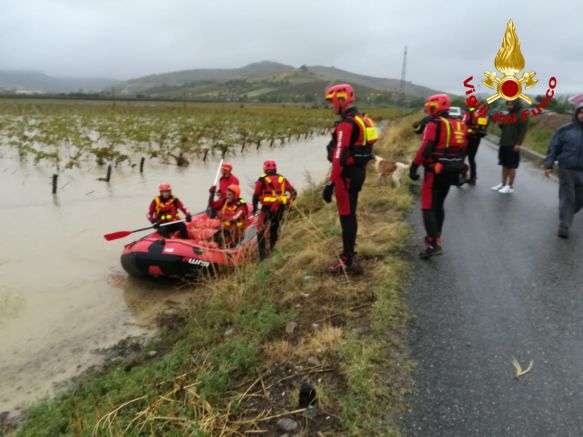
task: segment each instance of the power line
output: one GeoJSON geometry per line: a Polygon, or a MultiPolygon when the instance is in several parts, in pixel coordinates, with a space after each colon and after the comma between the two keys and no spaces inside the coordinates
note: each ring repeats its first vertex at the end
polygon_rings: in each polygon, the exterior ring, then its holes
{"type": "Polygon", "coordinates": [[[407,47],[406,45],[404,49],[403,60],[402,69],[401,73],[400,90],[399,89],[400,103],[404,104],[405,99],[406,87],[406,73],[407,51],[407,47]]]}

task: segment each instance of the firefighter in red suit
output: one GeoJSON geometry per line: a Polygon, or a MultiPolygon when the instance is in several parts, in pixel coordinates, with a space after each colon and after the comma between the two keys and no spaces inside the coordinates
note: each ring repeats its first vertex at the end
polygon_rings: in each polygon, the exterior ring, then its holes
{"type": "Polygon", "coordinates": [[[297,193],[295,189],[285,177],[277,173],[277,166],[276,162],[272,160],[264,161],[263,168],[264,174],[256,181],[253,197],[253,214],[257,214],[259,201],[262,204],[257,223],[257,230],[259,254],[260,260],[265,259],[267,255],[265,240],[265,233],[269,228],[270,246],[270,250],[273,250],[278,239],[278,231],[285,211],[296,197],[297,193]]]}
{"type": "Polygon", "coordinates": [[[476,184],[477,176],[476,162],[475,159],[479,146],[482,137],[486,135],[487,131],[488,119],[485,117],[481,117],[473,106],[468,106],[466,113],[464,115],[463,120],[468,129],[468,134],[467,155],[469,163],[470,175],[466,182],[472,185],[476,184]]]}
{"type": "Polygon", "coordinates": [[[223,246],[230,248],[236,247],[242,240],[245,234],[248,222],[248,208],[246,203],[240,196],[240,186],[233,184],[226,188],[226,198],[222,208],[217,212],[217,217],[221,222],[221,235],[223,246]]]}
{"type": "Polygon", "coordinates": [[[420,253],[420,257],[425,259],[442,254],[441,241],[441,235],[445,216],[444,207],[445,200],[452,185],[460,185],[465,168],[464,164],[467,142],[467,127],[463,121],[449,117],[450,97],[444,94],[439,94],[428,97],[425,106],[426,112],[432,117],[425,127],[421,145],[410,168],[410,179],[415,180],[419,179],[417,172],[420,165],[424,166],[424,171],[421,196],[421,206],[426,235],[425,241],[426,247],[424,251],[420,253]]]}
{"type": "Polygon", "coordinates": [[[239,185],[239,181],[237,177],[232,174],[233,166],[225,161],[221,167],[221,177],[219,181],[219,187],[218,192],[216,185],[211,186],[209,190],[210,195],[209,200],[209,207],[211,211],[211,217],[214,218],[218,212],[223,206],[225,204],[227,188],[231,185],[239,185]],[[219,197],[215,201],[215,193],[219,197]]]}
{"type": "MultiPolygon", "coordinates": [[[[367,163],[372,159],[372,147],[367,140],[368,125],[364,125],[364,118],[353,105],[355,97],[353,88],[347,84],[339,84],[327,89],[325,97],[331,104],[333,112],[341,117],[337,123],[332,136],[332,140],[328,146],[328,159],[332,164],[331,174],[323,192],[323,197],[326,202],[330,203],[334,192],[342,230],[343,250],[339,257],[339,262],[331,266],[326,270],[330,273],[354,272],[353,262],[357,232],[357,221],[356,212],[359,193],[365,181],[367,163]]],[[[376,128],[372,127],[373,131],[376,139],[376,128]]]]}
{"type": "Polygon", "coordinates": [[[182,211],[186,216],[186,221],[191,222],[191,214],[189,211],[178,198],[172,195],[172,189],[171,185],[167,183],[163,183],[159,187],[160,194],[154,198],[150,205],[147,217],[150,222],[157,228],[160,235],[168,239],[171,232],[180,231],[182,240],[188,238],[186,226],[183,222],[165,226],[159,226],[165,223],[180,220],[179,211],[182,211]]]}

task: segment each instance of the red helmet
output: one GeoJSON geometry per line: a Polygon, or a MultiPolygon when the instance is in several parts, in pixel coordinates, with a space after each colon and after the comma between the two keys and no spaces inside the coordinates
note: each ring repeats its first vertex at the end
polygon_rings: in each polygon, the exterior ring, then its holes
{"type": "Polygon", "coordinates": [[[233,168],[233,167],[230,163],[224,162],[223,163],[221,166],[221,170],[226,172],[227,173],[231,173],[233,168]]]}
{"type": "Polygon", "coordinates": [[[268,173],[271,172],[275,172],[277,171],[277,167],[276,162],[272,160],[269,160],[264,162],[263,167],[264,172],[268,173]]]}
{"type": "Polygon", "coordinates": [[[442,112],[449,110],[451,104],[450,97],[445,94],[437,94],[428,97],[425,104],[425,110],[428,115],[434,116],[442,112]]]}
{"type": "Polygon", "coordinates": [[[160,183],[159,190],[160,192],[165,191],[171,191],[172,189],[171,184],[167,183],[162,183],[161,185],[160,183]]]}
{"type": "Polygon", "coordinates": [[[339,84],[328,88],[326,91],[325,98],[326,100],[331,101],[334,109],[338,112],[344,112],[350,104],[355,101],[355,96],[354,91],[351,85],[345,84],[339,84]]]}
{"type": "Polygon", "coordinates": [[[240,188],[239,186],[235,184],[232,184],[227,187],[227,190],[232,192],[234,194],[235,198],[239,198],[240,194],[240,188]]]}

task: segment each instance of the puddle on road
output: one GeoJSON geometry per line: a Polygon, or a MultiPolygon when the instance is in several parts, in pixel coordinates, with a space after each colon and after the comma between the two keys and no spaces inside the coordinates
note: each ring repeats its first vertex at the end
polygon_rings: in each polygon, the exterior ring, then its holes
{"type": "MultiPolygon", "coordinates": [[[[188,300],[196,298],[196,288],[184,288],[129,278],[120,266],[119,259],[123,245],[131,241],[133,236],[107,243],[103,238],[105,233],[147,226],[147,209],[161,182],[172,182],[174,191],[193,212],[205,208],[208,197],[208,189],[215,175],[218,158],[206,163],[194,162],[186,169],[147,160],[144,174],[127,166],[114,170],[110,185],[96,180],[105,175],[105,169],[91,166],[83,170],[68,170],[59,177],[60,190],[55,198],[50,193],[51,169],[21,163],[4,155],[0,160],[0,183],[3,193],[0,205],[0,227],[3,231],[0,255],[0,411],[16,411],[20,405],[50,394],[55,384],[60,384],[103,362],[102,350],[129,336],[151,336],[155,331],[156,319],[165,312],[173,312],[188,305],[188,300]]],[[[308,176],[321,181],[329,167],[325,159],[326,136],[311,139],[272,150],[265,148],[229,159],[241,182],[243,197],[249,200],[254,182],[261,173],[261,163],[267,159],[276,159],[281,170],[299,190],[308,184],[308,176]]]]}

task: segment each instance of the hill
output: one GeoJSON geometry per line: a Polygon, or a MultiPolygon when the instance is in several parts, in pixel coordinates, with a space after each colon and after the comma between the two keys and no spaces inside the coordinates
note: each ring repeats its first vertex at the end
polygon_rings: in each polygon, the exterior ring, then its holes
{"type": "Polygon", "coordinates": [[[62,93],[75,92],[82,90],[85,92],[102,90],[107,87],[114,85],[117,81],[105,78],[77,78],[55,77],[47,75],[43,73],[32,71],[4,70],[0,70],[0,90],[21,92],[26,93],[62,93]]]}
{"type": "MultiPolygon", "coordinates": [[[[400,87],[400,80],[374,77],[353,73],[333,67],[317,66],[306,66],[296,67],[269,61],[264,61],[233,69],[197,69],[151,75],[126,81],[115,86],[118,92],[127,95],[139,95],[153,97],[164,97],[224,101],[265,101],[272,102],[287,101],[310,102],[321,101],[324,89],[332,83],[348,82],[354,85],[360,97],[372,102],[396,100],[400,87]]],[[[416,98],[424,98],[439,91],[408,82],[406,88],[407,95],[416,98]]]]}

